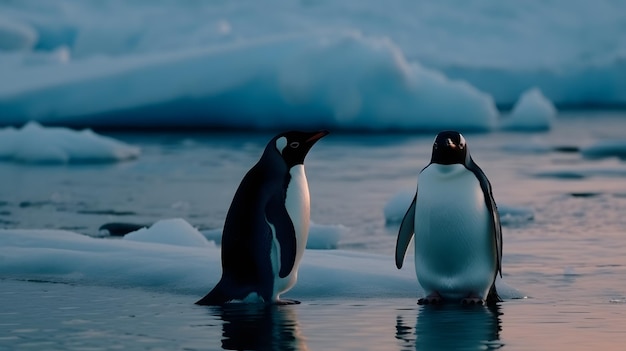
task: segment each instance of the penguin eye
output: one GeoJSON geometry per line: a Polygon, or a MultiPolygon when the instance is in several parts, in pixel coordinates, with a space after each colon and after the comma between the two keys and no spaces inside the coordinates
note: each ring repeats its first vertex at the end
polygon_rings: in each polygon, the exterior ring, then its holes
{"type": "Polygon", "coordinates": [[[466,141],[464,137],[460,134],[459,135],[459,142],[458,144],[460,149],[464,149],[466,145],[466,141]]]}
{"type": "Polygon", "coordinates": [[[294,149],[299,147],[300,143],[298,142],[292,142],[288,145],[292,148],[294,148],[294,149]]]}
{"type": "Polygon", "coordinates": [[[433,149],[437,149],[438,147],[438,146],[437,142],[434,142],[433,147],[433,149]]]}

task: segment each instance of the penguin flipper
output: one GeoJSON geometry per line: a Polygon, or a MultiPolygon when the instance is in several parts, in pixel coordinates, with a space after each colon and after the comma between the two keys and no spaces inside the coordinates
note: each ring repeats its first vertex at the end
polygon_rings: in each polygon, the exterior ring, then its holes
{"type": "Polygon", "coordinates": [[[416,199],[417,193],[416,193],[409,208],[406,213],[402,221],[399,231],[396,245],[395,256],[396,265],[399,270],[402,266],[406,251],[414,234],[415,216],[416,199]]]}
{"type": "Polygon", "coordinates": [[[275,232],[276,238],[279,244],[280,252],[280,264],[279,277],[283,278],[289,275],[294,267],[297,249],[297,245],[295,229],[287,211],[284,198],[277,195],[274,195],[267,204],[265,209],[266,221],[274,228],[270,228],[275,232]]]}
{"type": "Polygon", "coordinates": [[[468,169],[474,173],[478,180],[485,199],[485,203],[488,210],[491,215],[491,219],[493,230],[497,260],[497,271],[502,278],[502,241],[503,243],[502,234],[501,223],[497,206],[494,199],[490,182],[480,167],[470,158],[468,169]]]}

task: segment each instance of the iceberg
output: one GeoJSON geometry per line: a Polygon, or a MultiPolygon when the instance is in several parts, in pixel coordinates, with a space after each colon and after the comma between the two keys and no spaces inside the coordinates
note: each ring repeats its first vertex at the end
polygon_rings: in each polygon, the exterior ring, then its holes
{"type": "Polygon", "coordinates": [[[15,125],[23,124],[31,120],[80,127],[117,127],[124,126],[142,128],[188,127],[253,129],[299,128],[328,128],[362,130],[434,130],[445,128],[485,131],[493,129],[499,115],[490,96],[461,81],[454,81],[437,72],[407,61],[401,50],[389,40],[362,36],[356,32],[332,36],[291,36],[240,42],[163,54],[134,54],[115,59],[99,57],[48,65],[6,67],[0,71],[12,84],[0,84],[0,122],[15,125]]]}
{"type": "Polygon", "coordinates": [[[501,128],[505,130],[530,131],[545,131],[550,129],[556,116],[557,111],[553,104],[545,97],[539,89],[533,88],[523,93],[514,106],[512,111],[508,117],[502,119],[501,124],[501,128]]]}
{"type": "Polygon", "coordinates": [[[401,0],[396,6],[385,6],[373,1],[318,4],[272,0],[267,4],[195,2],[182,4],[169,0],[146,2],[63,0],[43,4],[35,0],[0,3],[0,125],[21,126],[29,121],[74,127],[145,128],[234,128],[257,129],[319,127],[359,130],[429,130],[453,129],[493,130],[498,113],[494,106],[512,107],[523,93],[535,87],[557,107],[626,106],[626,62],[621,3],[609,0],[536,2],[530,4],[475,2],[464,4],[401,0]]]}

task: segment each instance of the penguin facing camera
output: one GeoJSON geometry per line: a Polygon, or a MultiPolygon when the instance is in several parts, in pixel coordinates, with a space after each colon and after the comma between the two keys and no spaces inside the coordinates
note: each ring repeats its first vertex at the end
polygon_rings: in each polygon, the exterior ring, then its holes
{"type": "Polygon", "coordinates": [[[226,217],[222,237],[221,251],[222,269],[221,279],[211,291],[196,303],[200,305],[222,305],[226,303],[236,301],[257,303],[292,304],[300,302],[290,300],[280,299],[280,295],[294,286],[297,279],[298,267],[306,246],[310,221],[310,205],[309,190],[304,167],[304,159],[311,148],[318,140],[327,135],[328,131],[305,132],[291,131],[279,134],[269,141],[259,161],[250,169],[241,182],[234,196],[226,217]]]}
{"type": "Polygon", "coordinates": [[[417,302],[421,304],[434,304],[451,301],[456,301],[465,304],[492,304],[501,300],[497,293],[495,283],[497,273],[501,275],[502,249],[502,235],[499,215],[493,196],[490,182],[479,166],[473,161],[464,138],[458,131],[443,131],[437,135],[433,145],[431,161],[419,174],[416,194],[400,226],[396,246],[395,257],[398,270],[402,267],[407,248],[414,235],[416,276],[426,295],[417,302]]]}

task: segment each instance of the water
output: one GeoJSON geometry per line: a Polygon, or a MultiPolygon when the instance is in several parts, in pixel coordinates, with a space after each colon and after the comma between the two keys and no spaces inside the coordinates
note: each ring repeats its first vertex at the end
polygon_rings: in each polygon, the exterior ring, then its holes
{"type": "MultiPolygon", "coordinates": [[[[279,349],[283,350],[332,349],[344,350],[479,349],[535,350],[558,349],[621,349],[626,340],[626,257],[626,216],[626,164],[618,159],[586,160],[576,152],[522,152],[525,143],[580,147],[599,140],[622,139],[626,124],[623,113],[563,114],[552,132],[537,134],[511,133],[465,134],[474,158],[491,179],[497,203],[533,208],[534,220],[513,222],[504,227],[504,282],[528,294],[528,299],[508,300],[493,308],[476,308],[417,306],[414,298],[306,298],[301,305],[264,308],[235,306],[225,310],[192,305],[199,296],[136,289],[0,280],[0,349],[107,350],[121,349],[160,350],[279,349]]],[[[112,221],[148,223],[164,218],[181,217],[202,228],[219,228],[240,178],[257,159],[270,134],[256,134],[114,135],[142,148],[144,154],[136,161],[112,165],[32,166],[0,162],[0,225],[9,228],[64,228],[97,237],[99,225],[112,221]]],[[[322,224],[343,224],[351,229],[340,242],[341,248],[392,255],[397,227],[385,224],[381,209],[396,192],[414,189],[417,172],[427,164],[433,135],[343,135],[334,133],[317,144],[307,158],[307,172],[311,189],[313,221],[322,224]]]]}

